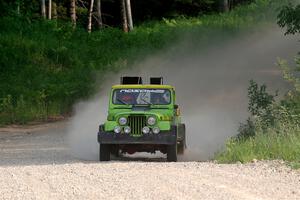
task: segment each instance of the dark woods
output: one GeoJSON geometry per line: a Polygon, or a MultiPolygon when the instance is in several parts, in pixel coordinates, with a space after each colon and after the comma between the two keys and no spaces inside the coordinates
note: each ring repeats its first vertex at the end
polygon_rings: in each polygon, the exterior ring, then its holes
{"type": "Polygon", "coordinates": [[[197,16],[217,12],[225,12],[229,11],[240,4],[249,3],[254,0],[166,0],[162,1],[154,0],[73,0],[14,0],[8,1],[4,0],[0,0],[0,16],[17,16],[26,17],[27,20],[35,20],[40,19],[57,20],[70,21],[75,28],[77,26],[86,28],[89,32],[93,29],[99,29],[112,26],[115,27],[122,27],[125,32],[133,30],[133,23],[140,23],[149,20],[155,20],[165,18],[171,18],[183,16],[197,16]]]}

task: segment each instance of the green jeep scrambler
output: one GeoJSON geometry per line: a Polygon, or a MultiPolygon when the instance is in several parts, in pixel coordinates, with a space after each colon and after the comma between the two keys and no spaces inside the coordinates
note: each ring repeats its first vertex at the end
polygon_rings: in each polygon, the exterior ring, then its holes
{"type": "Polygon", "coordinates": [[[121,153],[125,153],[132,154],[136,152],[146,152],[155,153],[157,150],[167,155],[167,161],[177,162],[177,154],[183,154],[186,147],[185,130],[185,124],[181,123],[180,111],[176,103],[175,89],[171,86],[162,84],[163,80],[161,77],[157,78],[150,78],[150,84],[142,84],[142,77],[121,77],[121,84],[112,86],[109,103],[107,121],[99,126],[98,141],[100,143],[99,158],[100,161],[109,161],[111,153],[117,156],[121,153]]]}

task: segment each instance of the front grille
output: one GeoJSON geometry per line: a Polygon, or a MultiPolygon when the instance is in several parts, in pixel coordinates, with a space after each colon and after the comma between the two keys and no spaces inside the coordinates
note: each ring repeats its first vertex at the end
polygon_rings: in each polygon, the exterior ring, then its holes
{"type": "Polygon", "coordinates": [[[146,116],[138,115],[132,115],[128,117],[128,123],[131,129],[131,134],[134,135],[142,135],[142,129],[145,125],[146,127],[146,116]]]}

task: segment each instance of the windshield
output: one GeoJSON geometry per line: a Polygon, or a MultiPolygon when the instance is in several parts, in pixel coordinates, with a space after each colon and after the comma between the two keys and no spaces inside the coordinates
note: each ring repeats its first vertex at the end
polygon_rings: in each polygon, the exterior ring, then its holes
{"type": "Polygon", "coordinates": [[[113,104],[117,104],[120,105],[124,104],[131,105],[160,105],[166,105],[171,103],[171,95],[170,90],[166,89],[115,89],[113,95],[113,104]]]}

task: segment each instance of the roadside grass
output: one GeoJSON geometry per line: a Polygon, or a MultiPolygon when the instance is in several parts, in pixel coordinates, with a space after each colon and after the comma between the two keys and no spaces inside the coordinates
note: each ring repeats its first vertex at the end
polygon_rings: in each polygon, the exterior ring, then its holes
{"type": "Polygon", "coordinates": [[[49,117],[67,115],[72,111],[72,105],[81,99],[85,99],[94,94],[99,85],[108,72],[113,73],[130,66],[149,55],[156,53],[174,44],[187,33],[195,36],[195,43],[202,43],[198,47],[209,46],[209,38],[212,34],[222,32],[224,38],[231,37],[248,28],[266,25],[275,15],[275,11],[279,4],[285,1],[257,0],[256,3],[239,7],[229,13],[208,15],[195,18],[180,17],[175,19],[164,19],[160,21],[146,22],[135,28],[133,32],[125,34],[117,28],[109,28],[89,34],[78,27],[75,31],[69,23],[57,21],[31,21],[24,17],[4,17],[0,19],[0,73],[0,125],[15,123],[26,123],[33,120],[46,121],[49,117]]]}
{"type": "Polygon", "coordinates": [[[223,163],[232,163],[239,162],[244,163],[253,161],[254,159],[259,160],[283,160],[289,163],[290,166],[294,168],[300,168],[300,131],[299,124],[288,124],[284,125],[280,124],[274,127],[265,130],[259,129],[256,131],[256,135],[249,138],[241,139],[233,138],[229,140],[226,144],[224,151],[217,153],[215,158],[218,162],[223,163]]]}
{"type": "Polygon", "coordinates": [[[296,162],[290,162],[288,165],[293,169],[300,169],[300,161],[296,162]]]}

